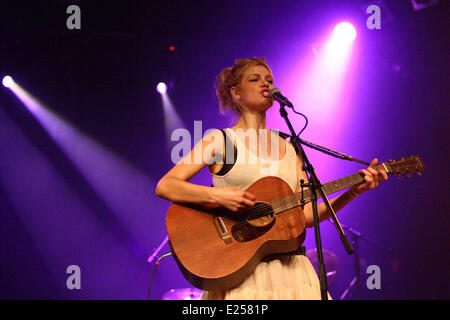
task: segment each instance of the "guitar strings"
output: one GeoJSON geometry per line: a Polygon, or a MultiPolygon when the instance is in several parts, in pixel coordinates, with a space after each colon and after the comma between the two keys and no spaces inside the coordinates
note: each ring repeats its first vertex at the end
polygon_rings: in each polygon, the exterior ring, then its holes
{"type": "MultiPolygon", "coordinates": [[[[285,197],[268,202],[267,204],[270,208],[270,210],[267,206],[263,206],[255,210],[250,209],[251,214],[247,215],[240,219],[234,220],[236,219],[228,218],[224,217],[225,220],[235,222],[238,224],[243,222],[245,223],[249,220],[260,217],[264,215],[269,215],[273,211],[275,211],[275,215],[290,209],[283,209],[287,206],[291,206],[293,208],[301,205],[300,202],[300,198],[301,192],[288,195],[285,197]]],[[[309,193],[309,189],[303,191],[303,197],[305,202],[308,202],[310,198],[309,193]]],[[[281,194],[279,191],[275,196],[275,197],[281,194]]]]}
{"type": "MultiPolygon", "coordinates": [[[[223,220],[228,222],[235,223],[235,225],[246,224],[250,220],[264,216],[274,212],[275,215],[294,208],[300,206],[299,201],[302,192],[300,191],[272,201],[271,201],[266,204],[270,207],[264,206],[255,210],[250,209],[251,214],[245,216],[236,220],[235,218],[222,217],[223,220]],[[287,209],[282,208],[287,205],[292,207],[287,209]],[[276,209],[282,209],[276,213],[276,209]],[[295,203],[291,202],[295,200],[295,203]],[[273,208],[277,206],[279,208],[273,208]]],[[[325,194],[330,194],[365,181],[360,173],[354,173],[354,174],[335,180],[334,183],[328,183],[323,186],[325,194]],[[346,187],[341,188],[342,183],[346,187]]],[[[303,199],[306,203],[311,200],[309,187],[303,191],[303,199]]],[[[281,194],[281,192],[275,193],[275,197],[281,194]]],[[[378,168],[382,166],[380,165],[375,167],[378,168]]]]}
{"type": "MultiPolygon", "coordinates": [[[[250,209],[251,214],[247,215],[246,216],[241,218],[241,217],[237,218],[237,220],[232,218],[224,217],[222,218],[225,220],[238,223],[245,222],[250,219],[257,218],[263,215],[267,215],[271,213],[274,206],[276,206],[282,203],[285,203],[290,200],[283,198],[279,199],[277,199],[269,202],[266,204],[270,207],[268,209],[267,206],[262,206],[262,208],[259,208],[255,210],[250,209]]],[[[276,192],[275,197],[281,194],[281,192],[276,192]]],[[[293,196],[294,195],[289,195],[285,198],[289,198],[293,196]]]]}
{"type": "MultiPolygon", "coordinates": [[[[265,215],[269,215],[273,211],[277,211],[276,209],[282,209],[278,213],[283,212],[299,206],[298,202],[300,198],[301,191],[279,199],[274,200],[267,203],[271,209],[268,209],[265,205],[261,208],[254,210],[250,210],[251,214],[236,220],[232,218],[222,217],[222,219],[229,222],[233,222],[237,225],[241,224],[253,219],[258,218],[265,215]],[[292,208],[282,210],[285,205],[292,205],[292,208]],[[274,208],[276,206],[279,208],[274,208]]],[[[337,180],[335,180],[340,182],[329,185],[324,185],[324,190],[326,194],[332,193],[341,190],[338,185],[345,181],[345,185],[352,185],[361,182],[361,176],[357,174],[354,174],[337,180]]],[[[309,188],[303,191],[304,202],[310,202],[310,192],[309,188]]],[[[275,197],[281,194],[281,192],[276,192],[275,197]]],[[[277,212],[275,212],[276,216],[277,212]]]]}
{"type": "MultiPolygon", "coordinates": [[[[281,213],[292,208],[287,209],[283,209],[287,204],[293,207],[300,206],[300,200],[301,192],[297,192],[286,196],[285,197],[268,202],[267,205],[272,209],[269,209],[265,206],[262,207],[255,210],[250,209],[251,214],[248,215],[240,219],[236,220],[232,218],[223,217],[225,220],[238,223],[245,222],[245,223],[249,220],[260,217],[263,215],[267,215],[274,211],[279,211],[276,209],[281,209],[278,213],[281,213]]],[[[303,195],[305,203],[308,202],[310,198],[309,193],[309,189],[303,190],[303,195]]],[[[281,192],[276,192],[275,197],[283,193],[281,192]]]]}
{"type": "MultiPolygon", "coordinates": [[[[243,223],[247,223],[247,221],[252,219],[261,217],[261,216],[270,214],[273,211],[279,211],[274,213],[275,215],[299,206],[300,206],[300,198],[301,192],[299,192],[288,195],[285,197],[268,202],[267,204],[270,208],[269,210],[266,205],[255,210],[250,209],[251,214],[237,220],[232,218],[223,217],[223,219],[230,222],[234,222],[237,224],[243,223]],[[283,209],[286,205],[293,206],[288,209],[283,209]]],[[[304,196],[303,194],[305,203],[309,202],[310,198],[309,193],[309,189],[303,190],[304,196]]],[[[275,197],[281,194],[281,192],[276,192],[275,197]]]]}
{"type": "MultiPolygon", "coordinates": [[[[274,211],[278,211],[279,212],[274,212],[275,215],[291,209],[300,205],[296,199],[299,194],[292,194],[283,198],[272,201],[268,203],[269,207],[265,206],[261,208],[254,210],[250,210],[251,214],[244,217],[236,220],[232,218],[223,217],[223,220],[230,222],[235,222],[237,226],[250,220],[266,215],[270,215],[269,214],[274,211]],[[292,207],[288,209],[283,209],[284,205],[292,205],[292,207]],[[274,207],[279,207],[274,209],[273,211],[274,207]],[[282,210],[277,210],[275,209],[280,209],[282,210]],[[295,201],[295,203],[292,202],[295,201]]],[[[309,201],[309,197],[305,197],[304,199],[306,203],[309,201]]]]}

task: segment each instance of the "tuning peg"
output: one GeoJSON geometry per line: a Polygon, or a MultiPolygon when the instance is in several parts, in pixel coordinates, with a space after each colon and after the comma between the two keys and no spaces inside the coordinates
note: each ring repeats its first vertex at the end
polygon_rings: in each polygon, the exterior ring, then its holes
{"type": "Polygon", "coordinates": [[[422,176],[422,173],[421,172],[417,172],[418,177],[419,176],[422,176]]]}
{"type": "Polygon", "coordinates": [[[412,174],[410,173],[407,174],[408,178],[412,178],[412,174]]]}
{"type": "Polygon", "coordinates": [[[399,180],[403,180],[403,176],[400,175],[398,176],[399,180]]]}

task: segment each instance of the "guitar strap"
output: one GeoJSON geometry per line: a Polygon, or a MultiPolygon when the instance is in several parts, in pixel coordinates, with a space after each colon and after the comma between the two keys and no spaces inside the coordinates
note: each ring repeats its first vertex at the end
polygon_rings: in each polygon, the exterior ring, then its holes
{"type": "Polygon", "coordinates": [[[231,170],[231,169],[235,163],[237,158],[237,149],[232,140],[231,140],[223,129],[220,129],[224,137],[225,143],[225,150],[223,160],[224,163],[221,169],[216,175],[220,176],[224,175],[231,170]],[[225,151],[229,149],[226,147],[231,145],[232,143],[234,147],[234,159],[232,163],[227,163],[226,158],[226,157],[227,152],[225,151]]]}

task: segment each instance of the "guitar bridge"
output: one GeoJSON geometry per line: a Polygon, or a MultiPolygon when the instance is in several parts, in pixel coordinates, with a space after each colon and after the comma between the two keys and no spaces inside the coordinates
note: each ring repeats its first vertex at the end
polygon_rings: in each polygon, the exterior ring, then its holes
{"type": "Polygon", "coordinates": [[[232,241],[231,235],[230,234],[226,226],[221,217],[216,217],[214,220],[214,224],[219,235],[222,239],[227,245],[231,243],[232,241]]]}

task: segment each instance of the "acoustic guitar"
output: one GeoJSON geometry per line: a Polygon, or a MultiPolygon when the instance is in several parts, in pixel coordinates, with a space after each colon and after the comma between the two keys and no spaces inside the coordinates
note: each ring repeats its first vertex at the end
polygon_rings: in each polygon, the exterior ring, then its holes
{"type": "MultiPolygon", "coordinates": [[[[172,203],[167,213],[166,224],[170,246],[174,257],[184,277],[195,287],[205,290],[223,290],[238,286],[242,282],[251,274],[262,259],[269,255],[289,252],[297,250],[305,240],[305,219],[302,206],[311,200],[309,189],[303,189],[302,192],[294,193],[285,181],[277,177],[270,176],[259,179],[245,190],[257,196],[254,207],[242,213],[231,212],[222,207],[213,209],[206,209],[198,205],[172,203]]],[[[375,169],[382,168],[389,174],[398,175],[417,172],[419,174],[426,169],[419,155],[413,155],[408,157],[379,164],[375,169]]],[[[323,185],[324,192],[328,195],[360,183],[364,181],[362,173],[355,173],[323,185]]]]}

